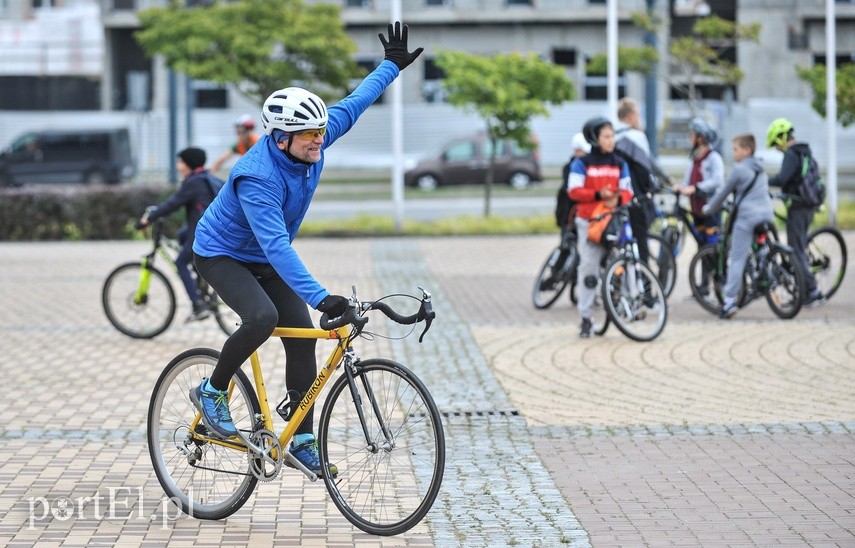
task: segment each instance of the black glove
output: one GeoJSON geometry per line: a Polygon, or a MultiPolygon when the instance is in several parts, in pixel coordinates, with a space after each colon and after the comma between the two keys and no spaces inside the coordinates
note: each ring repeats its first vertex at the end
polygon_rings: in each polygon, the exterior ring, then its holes
{"type": "Polygon", "coordinates": [[[382,33],[378,34],[385,51],[385,60],[389,60],[393,62],[402,70],[411,64],[422,52],[424,48],[420,47],[409,53],[407,44],[408,36],[408,25],[403,25],[399,22],[395,22],[394,26],[390,23],[388,26],[388,31],[389,39],[387,40],[382,33]]]}
{"type": "Polygon", "coordinates": [[[321,312],[326,314],[331,318],[336,318],[341,316],[346,310],[349,304],[349,300],[345,297],[340,295],[328,295],[317,305],[316,309],[321,312]]]}

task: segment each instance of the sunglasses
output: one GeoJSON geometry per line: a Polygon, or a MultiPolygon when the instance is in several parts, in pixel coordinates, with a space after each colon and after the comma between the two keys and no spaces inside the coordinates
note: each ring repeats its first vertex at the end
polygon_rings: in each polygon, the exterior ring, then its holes
{"type": "Polygon", "coordinates": [[[297,138],[304,141],[312,141],[319,137],[323,137],[325,134],[327,129],[325,126],[324,128],[307,130],[302,131],[293,133],[292,135],[297,138]]]}

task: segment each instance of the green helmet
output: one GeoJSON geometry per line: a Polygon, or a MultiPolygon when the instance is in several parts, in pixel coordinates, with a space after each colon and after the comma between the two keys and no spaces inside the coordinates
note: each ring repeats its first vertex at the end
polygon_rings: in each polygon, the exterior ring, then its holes
{"type": "Polygon", "coordinates": [[[788,134],[793,130],[793,124],[785,118],[778,118],[772,121],[768,129],[766,138],[768,147],[772,147],[776,145],[786,146],[788,134]]]}

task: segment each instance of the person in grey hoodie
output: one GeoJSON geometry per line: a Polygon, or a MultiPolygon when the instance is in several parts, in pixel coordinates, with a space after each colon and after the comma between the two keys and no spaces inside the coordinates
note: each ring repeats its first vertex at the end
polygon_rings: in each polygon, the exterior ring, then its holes
{"type": "Polygon", "coordinates": [[[724,300],[720,313],[721,318],[731,318],[737,310],[737,299],[753,237],[755,227],[764,222],[773,222],[774,212],[769,192],[768,179],[761,159],[755,157],[756,143],[754,136],[750,134],[742,134],[733,138],[732,143],[733,158],[736,162],[725,184],[717,189],[715,193],[703,207],[703,214],[708,215],[718,213],[728,196],[734,195],[734,205],[731,243],[729,253],[729,263],[724,290],[724,300]]]}

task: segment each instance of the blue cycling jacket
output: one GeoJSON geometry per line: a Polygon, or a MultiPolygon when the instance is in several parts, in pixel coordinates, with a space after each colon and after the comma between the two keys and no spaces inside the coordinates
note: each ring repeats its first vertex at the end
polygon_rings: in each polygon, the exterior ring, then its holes
{"type": "Polygon", "coordinates": [[[324,151],[351,128],[359,117],[383,92],[399,74],[399,68],[392,61],[383,61],[352,93],[328,109],[329,119],[319,162],[312,164],[294,162],[278,149],[272,137],[265,135],[234,165],[226,184],[205,212],[197,227],[193,251],[203,257],[226,256],[248,263],[269,263],[292,289],[314,309],[329,292],[315,280],[291,245],[296,236],[318,184],[324,161],[324,151]]]}

